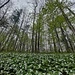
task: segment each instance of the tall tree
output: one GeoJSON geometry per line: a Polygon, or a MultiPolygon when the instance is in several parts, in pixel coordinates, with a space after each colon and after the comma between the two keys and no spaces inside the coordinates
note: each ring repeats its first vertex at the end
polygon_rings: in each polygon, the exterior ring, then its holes
{"type": "Polygon", "coordinates": [[[35,41],[34,38],[34,28],[36,17],[36,9],[38,5],[37,1],[35,0],[34,1],[35,5],[34,3],[34,10],[33,17],[33,21],[32,34],[32,52],[36,52],[34,50],[35,47],[34,42],[35,41]]]}

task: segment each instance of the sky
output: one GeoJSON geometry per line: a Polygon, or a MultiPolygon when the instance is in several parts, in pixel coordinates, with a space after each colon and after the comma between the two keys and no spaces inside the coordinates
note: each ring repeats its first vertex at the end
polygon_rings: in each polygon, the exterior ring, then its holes
{"type": "Polygon", "coordinates": [[[29,11],[32,11],[32,7],[31,9],[32,5],[31,7],[30,3],[27,2],[32,2],[32,0],[12,0],[14,7],[15,8],[25,8],[29,11]]]}
{"type": "MultiPolygon", "coordinates": [[[[27,10],[32,12],[33,8],[33,5],[31,4],[33,0],[12,0],[12,1],[14,4],[14,8],[21,8],[26,7],[27,10]]],[[[75,5],[71,8],[74,9],[75,9],[75,5]]],[[[75,0],[68,0],[74,2],[75,2],[75,0]]],[[[42,3],[43,3],[44,0],[41,0],[42,3]]],[[[40,1],[40,0],[39,0],[39,1],[40,1]]]]}
{"type": "Polygon", "coordinates": [[[27,6],[27,2],[30,2],[32,0],[12,0],[12,1],[15,5],[16,6],[20,8],[20,7],[27,6]]]}
{"type": "MultiPolygon", "coordinates": [[[[17,7],[20,8],[26,7],[26,9],[28,9],[30,11],[34,10],[33,9],[33,4],[32,4],[34,0],[12,0],[13,4],[14,3],[16,9],[17,7]]],[[[40,2],[38,6],[39,6],[44,3],[44,0],[39,0],[39,3],[40,2]],[[40,5],[40,3],[41,3],[41,4],[40,5]]],[[[37,0],[37,1],[38,1],[38,0],[37,0]]]]}

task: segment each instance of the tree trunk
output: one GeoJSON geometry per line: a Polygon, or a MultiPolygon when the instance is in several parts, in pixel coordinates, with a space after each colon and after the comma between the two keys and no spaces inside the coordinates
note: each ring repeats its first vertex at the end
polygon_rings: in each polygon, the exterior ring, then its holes
{"type": "Polygon", "coordinates": [[[61,12],[62,12],[62,16],[63,15],[66,22],[68,26],[72,31],[74,34],[75,36],[75,29],[69,20],[67,16],[64,12],[60,4],[60,3],[58,3],[59,5],[58,6],[61,12]]]}
{"type": "Polygon", "coordinates": [[[60,27],[63,38],[63,41],[65,45],[67,53],[68,51],[69,53],[69,46],[65,35],[64,32],[63,28],[62,28],[60,23],[60,27]]]}

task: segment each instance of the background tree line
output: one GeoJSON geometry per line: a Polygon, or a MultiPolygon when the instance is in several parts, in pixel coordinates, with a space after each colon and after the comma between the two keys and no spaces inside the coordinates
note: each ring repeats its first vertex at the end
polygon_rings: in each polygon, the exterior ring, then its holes
{"type": "Polygon", "coordinates": [[[32,2],[33,6],[32,8],[33,8],[32,12],[28,12],[28,11],[25,7],[20,9],[16,9],[12,10],[13,5],[11,1],[12,0],[7,0],[6,2],[2,2],[2,0],[0,0],[0,51],[18,51],[35,52],[66,52],[75,52],[75,14],[73,10],[72,11],[72,7],[74,4],[75,3],[67,0],[58,1],[60,0],[46,0],[45,3],[40,2],[42,1],[36,0],[35,0],[32,2]],[[10,12],[11,11],[13,12],[10,12]]]}

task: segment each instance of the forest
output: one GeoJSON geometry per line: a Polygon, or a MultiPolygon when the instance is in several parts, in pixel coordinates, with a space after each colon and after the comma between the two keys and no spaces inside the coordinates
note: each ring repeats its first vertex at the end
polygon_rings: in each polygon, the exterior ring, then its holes
{"type": "Polygon", "coordinates": [[[30,0],[30,2],[26,2],[28,6],[20,7],[18,8],[13,2],[13,0],[0,0],[0,75],[75,75],[75,54],[74,56],[75,48],[75,7],[75,2],[71,0],[30,0]]]}

